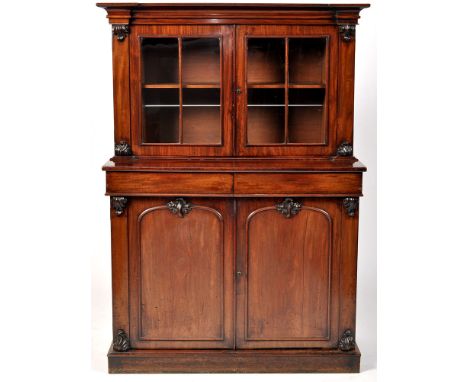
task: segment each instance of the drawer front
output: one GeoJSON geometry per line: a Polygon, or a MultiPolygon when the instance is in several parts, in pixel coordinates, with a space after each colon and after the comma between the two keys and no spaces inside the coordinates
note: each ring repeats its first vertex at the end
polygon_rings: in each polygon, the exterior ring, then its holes
{"type": "Polygon", "coordinates": [[[234,174],[234,190],[235,194],[244,195],[275,195],[280,196],[285,194],[290,195],[315,196],[362,196],[362,173],[320,173],[304,174],[290,173],[276,174],[250,173],[248,174],[234,174]]]}
{"type": "Polygon", "coordinates": [[[233,176],[230,174],[210,174],[164,173],[142,173],[120,172],[108,172],[106,179],[106,190],[108,195],[126,195],[130,196],[157,195],[194,195],[201,194],[209,196],[210,195],[231,194],[233,191],[233,176]]]}

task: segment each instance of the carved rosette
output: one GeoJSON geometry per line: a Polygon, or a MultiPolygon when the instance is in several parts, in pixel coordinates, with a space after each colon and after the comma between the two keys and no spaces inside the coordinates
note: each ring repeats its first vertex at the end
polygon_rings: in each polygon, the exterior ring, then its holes
{"type": "Polygon", "coordinates": [[[131,148],[129,144],[125,141],[120,141],[120,142],[115,144],[114,151],[116,156],[131,156],[132,154],[131,148]]]}
{"type": "Polygon", "coordinates": [[[130,341],[127,335],[124,330],[120,329],[119,329],[113,341],[113,350],[117,351],[118,352],[125,352],[129,350],[130,348],[130,341]]]}
{"type": "Polygon", "coordinates": [[[168,202],[167,206],[170,212],[182,218],[190,212],[192,208],[191,204],[187,202],[182,198],[177,198],[176,200],[168,202]]]}
{"type": "Polygon", "coordinates": [[[354,336],[351,330],[347,328],[344,332],[340,338],[338,344],[338,348],[342,351],[350,351],[354,349],[355,349],[355,341],[354,336]]]}
{"type": "Polygon", "coordinates": [[[116,36],[118,41],[123,41],[129,33],[129,26],[126,24],[113,24],[112,27],[112,31],[114,36],[116,36]]]}
{"type": "Polygon", "coordinates": [[[353,149],[352,145],[348,142],[347,141],[343,141],[340,145],[337,150],[337,156],[352,156],[353,154],[353,149]]]}
{"type": "Polygon", "coordinates": [[[111,205],[114,210],[116,215],[119,216],[123,214],[127,204],[128,200],[126,197],[111,197],[111,205]]]}
{"type": "Polygon", "coordinates": [[[349,216],[353,217],[354,216],[359,204],[359,199],[357,198],[352,197],[348,197],[343,200],[343,205],[347,212],[349,216]]]}
{"type": "Polygon", "coordinates": [[[286,198],[283,202],[276,205],[276,210],[286,217],[286,218],[290,218],[295,215],[299,212],[301,208],[301,203],[297,202],[290,198],[286,198]]]}
{"type": "Polygon", "coordinates": [[[352,41],[355,37],[356,26],[354,25],[344,24],[346,25],[339,25],[339,31],[343,41],[348,42],[352,41]]]}

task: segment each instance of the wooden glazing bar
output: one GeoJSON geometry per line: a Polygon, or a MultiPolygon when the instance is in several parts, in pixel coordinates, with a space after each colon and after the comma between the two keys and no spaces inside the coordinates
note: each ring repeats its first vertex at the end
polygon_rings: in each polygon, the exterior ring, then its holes
{"type": "Polygon", "coordinates": [[[179,95],[179,143],[182,144],[183,142],[183,119],[182,115],[183,111],[183,105],[182,82],[182,38],[178,36],[178,63],[179,95]]]}

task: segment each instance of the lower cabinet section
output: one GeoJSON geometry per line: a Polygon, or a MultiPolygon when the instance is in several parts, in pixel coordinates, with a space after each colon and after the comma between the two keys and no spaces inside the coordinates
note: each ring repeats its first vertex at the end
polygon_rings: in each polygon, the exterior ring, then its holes
{"type": "Polygon", "coordinates": [[[354,333],[357,238],[357,198],[199,198],[183,197],[178,198],[132,197],[112,211],[113,248],[113,259],[114,291],[114,335],[118,337],[112,353],[115,358],[126,340],[126,349],[144,356],[159,351],[199,349],[201,358],[210,349],[236,349],[248,358],[249,352],[265,352],[270,349],[298,352],[319,349],[327,356],[335,352],[351,352],[358,366],[358,352],[354,344],[354,333]],[[127,258],[119,248],[125,244],[128,248],[127,258]],[[120,237],[127,230],[127,239],[120,237]]]}

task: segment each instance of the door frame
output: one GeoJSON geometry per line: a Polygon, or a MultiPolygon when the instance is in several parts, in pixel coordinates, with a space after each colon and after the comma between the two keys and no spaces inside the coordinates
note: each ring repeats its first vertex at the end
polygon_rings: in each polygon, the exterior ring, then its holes
{"type": "Polygon", "coordinates": [[[129,36],[130,52],[130,97],[131,103],[136,106],[130,109],[132,151],[133,155],[154,156],[228,156],[233,154],[233,93],[232,89],[233,83],[234,52],[235,25],[134,25],[129,36]],[[215,144],[146,143],[142,143],[142,102],[141,89],[142,67],[140,44],[142,39],[146,37],[150,38],[185,37],[191,38],[196,37],[211,37],[220,38],[221,42],[220,54],[221,64],[220,92],[221,134],[221,144],[215,144]]]}
{"type": "MultiPolygon", "coordinates": [[[[235,310],[234,287],[234,227],[233,200],[225,198],[185,198],[191,205],[192,211],[198,209],[210,210],[217,215],[222,223],[223,267],[223,273],[221,277],[223,284],[223,304],[222,308],[223,326],[221,339],[171,340],[172,339],[156,340],[140,338],[141,292],[139,219],[149,210],[161,210],[167,213],[168,208],[167,203],[174,198],[149,197],[151,198],[133,198],[128,207],[129,245],[129,270],[128,274],[129,300],[129,337],[132,348],[139,349],[211,349],[222,348],[229,349],[234,347],[234,314],[235,310]]],[[[185,215],[185,219],[190,217],[185,215]]]]}
{"type": "Polygon", "coordinates": [[[284,340],[260,340],[247,338],[247,306],[248,302],[247,287],[249,274],[248,267],[248,231],[249,219],[256,212],[266,210],[276,210],[276,204],[281,202],[285,199],[271,198],[246,198],[238,201],[237,212],[237,252],[238,256],[236,260],[237,273],[236,316],[236,348],[243,349],[268,348],[336,348],[340,333],[340,276],[341,252],[342,208],[340,204],[340,199],[324,198],[301,198],[302,209],[322,210],[330,216],[331,222],[330,247],[329,290],[328,323],[328,334],[325,338],[284,340]]]}
{"type": "Polygon", "coordinates": [[[257,25],[236,25],[236,52],[235,87],[237,92],[236,103],[236,153],[240,156],[297,156],[320,155],[332,155],[336,152],[337,142],[337,104],[338,74],[336,70],[338,66],[338,57],[339,35],[335,26],[319,26],[257,25]],[[248,37],[270,38],[283,38],[292,37],[296,38],[319,37],[327,38],[326,64],[328,75],[325,108],[326,118],[325,128],[327,135],[326,144],[263,144],[247,145],[247,41],[248,37]]]}

